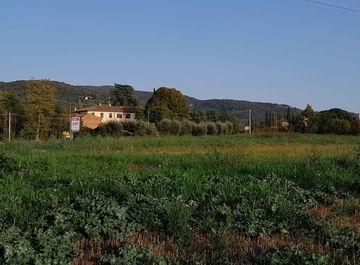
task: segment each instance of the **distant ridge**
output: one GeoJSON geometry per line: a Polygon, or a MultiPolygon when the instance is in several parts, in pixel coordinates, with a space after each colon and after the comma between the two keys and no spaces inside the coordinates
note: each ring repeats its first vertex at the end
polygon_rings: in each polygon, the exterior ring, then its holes
{"type": "MultiPolygon", "coordinates": [[[[277,114],[286,115],[289,106],[285,104],[266,103],[260,102],[254,102],[242,100],[222,99],[218,99],[202,100],[187,96],[185,96],[187,102],[192,110],[199,111],[214,111],[219,112],[224,111],[232,113],[241,119],[247,119],[247,110],[251,108],[254,121],[257,122],[264,121],[266,112],[270,111],[277,114]]],[[[70,101],[73,103],[73,106],[79,106],[102,103],[106,103],[109,101],[110,93],[114,87],[107,85],[102,86],[80,85],[73,85],[57,81],[48,81],[52,83],[55,88],[55,93],[57,102],[67,107],[70,101]],[[89,101],[84,101],[85,96],[91,97],[89,101]]],[[[25,84],[26,80],[17,80],[19,81],[5,82],[0,82],[0,90],[14,90],[20,95],[24,93],[25,84]]],[[[152,92],[135,90],[135,98],[144,106],[146,102],[151,96],[152,92]]],[[[301,112],[301,109],[290,107],[293,114],[297,114],[301,112]]]]}

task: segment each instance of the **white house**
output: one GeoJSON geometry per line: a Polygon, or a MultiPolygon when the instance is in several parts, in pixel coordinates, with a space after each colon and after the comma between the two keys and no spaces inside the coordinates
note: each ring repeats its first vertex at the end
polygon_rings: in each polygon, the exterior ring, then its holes
{"type": "Polygon", "coordinates": [[[105,104],[107,105],[98,104],[100,105],[96,105],[84,108],[77,110],[75,110],[75,113],[79,114],[80,116],[89,115],[95,116],[100,118],[101,119],[101,123],[105,123],[111,121],[125,122],[130,121],[134,121],[135,119],[135,115],[136,109],[135,107],[121,106],[113,106],[110,104],[105,104]]]}

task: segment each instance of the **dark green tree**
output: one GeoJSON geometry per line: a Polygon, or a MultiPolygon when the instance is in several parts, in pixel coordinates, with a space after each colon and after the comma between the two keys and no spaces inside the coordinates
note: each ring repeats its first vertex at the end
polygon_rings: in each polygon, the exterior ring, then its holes
{"type": "Polygon", "coordinates": [[[292,116],[291,110],[290,107],[288,107],[286,116],[286,120],[289,121],[290,121],[290,120],[292,116]]]}
{"type": "Polygon", "coordinates": [[[1,129],[3,133],[8,133],[8,114],[11,113],[11,118],[12,134],[17,134],[21,129],[21,128],[23,121],[23,108],[19,98],[15,91],[10,90],[8,91],[4,91],[0,96],[0,112],[1,112],[6,115],[2,115],[1,120],[1,125],[2,125],[1,129]]]}
{"type": "Polygon", "coordinates": [[[318,124],[319,133],[328,134],[326,133],[335,134],[350,134],[351,130],[352,118],[350,113],[344,110],[339,109],[335,108],[336,109],[325,110],[327,111],[321,111],[319,114],[319,126],[318,124]]]}
{"type": "Polygon", "coordinates": [[[161,87],[154,92],[152,96],[148,101],[145,108],[145,112],[148,116],[151,122],[157,122],[161,120],[166,118],[173,119],[177,119],[188,118],[189,114],[189,109],[184,97],[181,92],[175,89],[176,88],[171,88],[161,87]]]}
{"type": "Polygon", "coordinates": [[[115,87],[111,93],[111,100],[113,105],[124,106],[135,106],[137,105],[137,101],[135,98],[134,93],[134,89],[132,86],[128,85],[124,85],[116,84],[115,82],[115,87]]]}

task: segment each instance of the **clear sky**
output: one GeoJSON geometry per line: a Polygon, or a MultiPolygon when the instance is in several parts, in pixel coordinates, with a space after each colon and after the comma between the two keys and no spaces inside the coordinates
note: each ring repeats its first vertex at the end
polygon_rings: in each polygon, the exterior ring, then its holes
{"type": "MultiPolygon", "coordinates": [[[[72,0],[2,0],[0,4],[0,81],[36,78],[46,78],[74,84],[100,85],[117,83],[133,85],[135,89],[148,91],[161,86],[176,87],[185,94],[202,99],[225,98],[289,104],[303,109],[308,102],[317,110],[338,107],[360,113],[360,13],[352,12],[313,4],[303,0],[72,0]]],[[[360,9],[360,0],[322,0],[329,3],[360,9]]]]}

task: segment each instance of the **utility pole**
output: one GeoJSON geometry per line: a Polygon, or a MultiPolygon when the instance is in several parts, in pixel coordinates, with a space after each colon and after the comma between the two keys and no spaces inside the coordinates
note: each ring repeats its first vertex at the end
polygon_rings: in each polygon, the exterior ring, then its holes
{"type": "Polygon", "coordinates": [[[69,103],[69,131],[71,141],[73,138],[72,130],[71,126],[72,122],[72,115],[71,104],[71,100],[69,103]]]}
{"type": "Polygon", "coordinates": [[[9,112],[8,115],[8,141],[11,142],[11,112],[9,112]]]}
{"type": "Polygon", "coordinates": [[[249,111],[249,134],[252,134],[252,112],[250,108],[249,111]]]}

